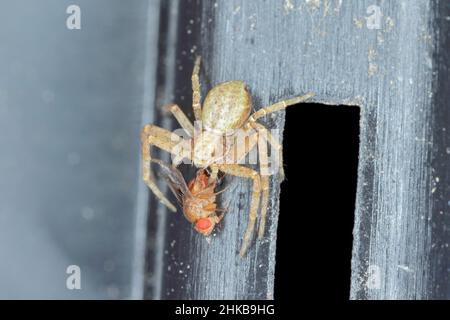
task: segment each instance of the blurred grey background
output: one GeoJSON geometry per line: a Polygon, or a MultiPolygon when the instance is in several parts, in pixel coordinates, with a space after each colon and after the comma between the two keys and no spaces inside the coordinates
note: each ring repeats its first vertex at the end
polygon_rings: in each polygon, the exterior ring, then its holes
{"type": "Polygon", "coordinates": [[[59,0],[3,0],[0,12],[0,151],[0,298],[90,298],[140,298],[142,294],[142,276],[145,239],[147,194],[139,176],[139,131],[143,123],[152,121],[151,109],[154,99],[154,82],[157,45],[159,5],[157,0],[94,0],[63,1],[59,0]],[[77,264],[81,270],[81,290],[66,289],[66,267],[77,264]],[[70,30],[66,27],[67,7],[74,4],[81,8],[81,30],[70,30]]]}

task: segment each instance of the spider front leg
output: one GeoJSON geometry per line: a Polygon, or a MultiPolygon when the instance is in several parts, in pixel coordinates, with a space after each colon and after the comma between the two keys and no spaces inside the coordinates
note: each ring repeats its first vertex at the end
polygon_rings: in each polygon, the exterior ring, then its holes
{"type": "Polygon", "coordinates": [[[158,199],[172,211],[175,212],[176,208],[164,195],[158,187],[155,181],[154,176],[151,170],[151,160],[150,146],[153,145],[161,149],[176,155],[178,157],[190,157],[190,153],[184,148],[179,148],[184,141],[181,137],[165,129],[149,124],[144,126],[141,132],[142,167],[142,171],[143,179],[146,184],[153,192],[158,199]]]}
{"type": "MultiPolygon", "coordinates": [[[[284,175],[283,158],[283,153],[282,146],[279,142],[262,124],[255,122],[249,122],[250,126],[258,132],[260,137],[261,137],[265,140],[264,143],[268,142],[271,146],[274,152],[276,152],[278,157],[276,159],[278,163],[278,168],[279,178],[280,182],[284,180],[285,174],[284,175]]],[[[265,153],[267,154],[264,157],[268,158],[267,148],[265,153]]],[[[258,145],[260,144],[258,140],[258,145]]]]}
{"type": "Polygon", "coordinates": [[[178,105],[174,104],[170,104],[166,106],[165,105],[164,109],[170,111],[184,130],[188,133],[190,137],[194,137],[194,127],[190,120],[189,119],[185,114],[179,107],[178,105]]]}
{"type": "Polygon", "coordinates": [[[265,127],[260,124],[256,122],[256,120],[270,113],[278,111],[286,108],[289,106],[294,105],[312,98],[315,94],[311,92],[302,96],[296,97],[290,99],[284,100],[269,106],[262,108],[255,112],[250,116],[246,126],[251,126],[259,132],[266,131],[262,133],[267,137],[268,141],[275,150],[278,151],[279,167],[279,176],[281,181],[284,180],[283,156],[282,151],[282,146],[265,127]]]}
{"type": "Polygon", "coordinates": [[[258,153],[260,169],[262,190],[261,211],[258,233],[258,239],[262,239],[264,236],[267,214],[268,205],[269,197],[269,173],[269,159],[267,147],[267,138],[260,133],[262,132],[258,132],[258,153]]]}
{"type": "Polygon", "coordinates": [[[256,130],[256,133],[249,137],[253,142],[247,152],[249,152],[256,142],[258,146],[258,153],[260,170],[261,180],[262,199],[261,200],[261,213],[258,234],[258,238],[262,239],[264,236],[269,198],[270,184],[269,176],[271,175],[269,168],[269,157],[267,147],[267,141],[278,154],[277,162],[281,181],[284,179],[283,161],[282,154],[282,147],[264,126],[256,122],[250,121],[246,125],[247,128],[246,132],[249,132],[250,128],[256,130]],[[253,138],[257,135],[257,141],[253,138]]]}
{"type": "Polygon", "coordinates": [[[219,169],[223,172],[232,175],[240,177],[248,178],[253,180],[253,187],[250,206],[249,219],[247,227],[243,239],[240,251],[240,256],[244,257],[246,253],[251,241],[254,230],[260,200],[261,186],[261,178],[259,174],[254,170],[240,165],[232,164],[219,165],[219,169]]]}
{"type": "Polygon", "coordinates": [[[250,116],[249,120],[251,121],[255,121],[260,118],[270,113],[284,109],[289,106],[294,105],[307,100],[313,97],[315,94],[310,92],[302,96],[297,97],[281,101],[269,106],[261,108],[250,116]]]}
{"type": "Polygon", "coordinates": [[[201,58],[200,56],[197,56],[194,67],[191,79],[192,81],[193,99],[193,103],[192,105],[194,113],[195,118],[196,122],[201,120],[201,94],[200,89],[199,72],[200,68],[201,58]]]}
{"type": "MultiPolygon", "coordinates": [[[[224,146],[224,157],[220,159],[219,163],[226,164],[240,164],[245,157],[254,147],[257,143],[258,138],[258,134],[253,128],[249,127],[248,128],[238,131],[238,133],[230,137],[223,137],[224,141],[222,141],[224,146]]],[[[209,182],[216,181],[219,169],[218,163],[214,163],[210,165],[211,172],[209,182]]]]}

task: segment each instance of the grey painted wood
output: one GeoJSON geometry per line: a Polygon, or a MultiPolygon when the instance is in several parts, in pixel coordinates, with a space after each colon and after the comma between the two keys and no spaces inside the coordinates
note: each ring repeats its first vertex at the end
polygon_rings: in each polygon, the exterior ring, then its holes
{"type": "MultiPolygon", "coordinates": [[[[415,299],[448,298],[449,236],[448,153],[448,61],[441,59],[448,56],[448,6],[441,2],[437,6],[425,0],[411,1],[362,1],[320,0],[252,1],[215,1],[187,2],[193,11],[183,9],[179,14],[177,58],[177,85],[172,98],[189,110],[189,73],[193,55],[200,52],[204,59],[202,78],[205,91],[221,81],[243,79],[250,87],[256,109],[277,101],[312,91],[317,94],[313,101],[336,105],[357,105],[361,107],[360,147],[352,264],[351,299],[415,299]],[[381,18],[376,21],[377,8],[381,18]]],[[[221,200],[230,206],[222,230],[208,243],[192,230],[176,227],[185,222],[180,214],[169,214],[166,224],[162,287],[159,298],[233,299],[237,298],[272,299],[273,295],[279,184],[272,180],[268,227],[264,241],[254,243],[247,258],[241,259],[237,253],[247,220],[250,184],[238,178],[226,178],[228,189],[221,200]]],[[[283,129],[284,113],[280,112],[263,122],[271,128],[283,129]]]]}
{"type": "Polygon", "coordinates": [[[433,102],[431,106],[433,114],[431,120],[433,133],[432,134],[431,154],[430,159],[427,163],[431,165],[431,192],[428,188],[430,196],[430,204],[431,220],[427,228],[427,233],[431,235],[431,241],[427,242],[426,251],[430,252],[430,258],[428,266],[428,297],[435,299],[450,299],[450,252],[449,248],[450,242],[450,193],[450,108],[449,104],[450,98],[450,7],[449,2],[439,1],[433,8],[434,15],[433,20],[433,61],[433,102]]]}
{"type": "MultiPolygon", "coordinates": [[[[318,94],[314,101],[335,104],[358,104],[361,108],[361,137],[357,201],[352,268],[352,299],[435,298],[449,296],[439,288],[443,270],[449,263],[447,258],[448,235],[443,224],[433,220],[440,215],[448,215],[448,206],[444,211],[442,204],[448,196],[448,164],[442,158],[448,136],[448,122],[440,120],[440,128],[435,127],[436,110],[441,110],[440,116],[448,118],[447,104],[443,101],[435,107],[436,80],[435,41],[438,26],[434,24],[436,8],[427,1],[385,1],[378,4],[381,14],[380,29],[368,29],[367,10],[374,3],[370,1],[347,2],[343,1],[269,1],[262,3],[238,1],[219,2],[204,6],[203,19],[213,17],[214,27],[205,32],[203,49],[207,54],[208,71],[213,83],[231,79],[242,79],[251,86],[257,107],[312,90],[318,94]],[[370,270],[374,270],[379,280],[367,278],[370,270]],[[439,267],[433,264],[432,255],[441,261],[439,267]],[[436,135],[443,135],[439,143],[434,142],[436,135]],[[432,162],[440,163],[440,169],[433,167],[432,162]],[[375,280],[374,284],[367,286],[367,280],[375,280]]],[[[273,184],[270,232],[267,239],[273,245],[259,244],[244,264],[231,252],[212,253],[199,268],[201,274],[208,274],[216,286],[228,283],[226,291],[235,297],[271,297],[274,256],[278,186],[273,184]],[[261,256],[268,260],[262,284],[253,272],[261,256]]],[[[227,220],[227,241],[234,241],[242,232],[242,211],[236,202],[233,212],[240,212],[227,220]]],[[[231,201],[240,190],[248,190],[248,184],[232,179],[237,191],[227,195],[231,201]]],[[[281,114],[267,123],[272,127],[284,125],[281,114]]],[[[197,286],[201,298],[218,294],[197,286]]],[[[248,209],[244,201],[242,208],[248,209]]],[[[220,292],[219,297],[228,296],[220,292]]]]}

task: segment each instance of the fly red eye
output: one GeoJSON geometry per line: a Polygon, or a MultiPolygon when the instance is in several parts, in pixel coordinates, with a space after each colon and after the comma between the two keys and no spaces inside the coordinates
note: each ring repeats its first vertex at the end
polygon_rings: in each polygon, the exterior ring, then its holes
{"type": "Polygon", "coordinates": [[[201,219],[197,220],[196,225],[197,229],[202,230],[206,230],[211,227],[211,223],[212,224],[210,220],[206,218],[199,218],[201,219]]]}

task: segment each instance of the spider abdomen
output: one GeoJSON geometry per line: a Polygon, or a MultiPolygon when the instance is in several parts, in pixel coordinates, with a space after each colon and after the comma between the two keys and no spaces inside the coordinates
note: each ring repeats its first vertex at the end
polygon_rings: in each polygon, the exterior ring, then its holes
{"type": "Polygon", "coordinates": [[[212,130],[219,134],[225,134],[227,130],[238,129],[242,127],[250,115],[251,109],[251,96],[244,82],[240,81],[227,81],[219,84],[211,89],[208,93],[203,104],[202,117],[202,124],[206,130],[212,130]]]}

